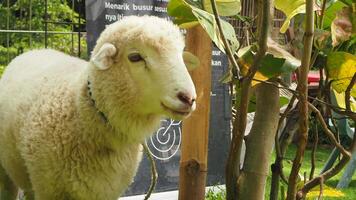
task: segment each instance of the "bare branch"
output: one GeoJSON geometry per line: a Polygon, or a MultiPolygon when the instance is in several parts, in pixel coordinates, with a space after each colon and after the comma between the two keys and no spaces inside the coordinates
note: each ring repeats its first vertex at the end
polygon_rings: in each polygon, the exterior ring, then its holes
{"type": "MultiPolygon", "coordinates": [[[[356,119],[356,113],[352,111],[346,111],[346,109],[332,104],[328,102],[326,102],[318,98],[310,96],[308,96],[308,99],[310,99],[322,104],[325,105],[333,110],[333,111],[338,113],[338,114],[347,116],[353,119],[356,119]]],[[[287,90],[299,98],[298,92],[292,89],[288,88],[288,86],[286,86],[282,85],[282,83],[277,80],[278,84],[274,82],[271,82],[267,80],[266,81],[258,79],[253,78],[252,80],[259,82],[273,85],[278,88],[287,90]],[[283,86],[278,85],[280,84],[283,86]]]]}
{"type": "MultiPolygon", "coordinates": [[[[279,185],[279,181],[281,177],[283,181],[287,183],[287,181],[284,175],[283,170],[283,162],[284,154],[285,152],[281,150],[281,146],[278,135],[278,131],[279,131],[283,122],[292,108],[296,99],[296,95],[293,95],[286,109],[282,114],[279,120],[278,125],[277,132],[275,135],[275,141],[276,157],[275,162],[271,165],[272,177],[270,195],[270,199],[272,200],[276,200],[278,199],[279,185]]],[[[281,135],[281,138],[283,138],[283,135],[281,135]]]]}
{"type": "Polygon", "coordinates": [[[326,6],[326,0],[323,0],[322,7],[320,14],[319,27],[319,29],[322,29],[323,26],[324,14],[326,6]]]}
{"type": "Polygon", "coordinates": [[[299,143],[295,158],[293,162],[292,169],[289,178],[289,182],[287,196],[287,200],[294,200],[296,196],[297,192],[297,179],[307,142],[308,132],[308,101],[307,97],[308,93],[308,80],[307,80],[311,58],[314,30],[314,12],[313,8],[314,4],[314,0],[309,0],[311,1],[306,1],[306,16],[304,40],[304,48],[302,60],[302,64],[300,68],[300,73],[298,77],[298,81],[299,101],[299,111],[300,115],[299,124],[299,132],[300,136],[299,143]]]}
{"type": "Polygon", "coordinates": [[[315,132],[314,141],[311,154],[311,168],[309,178],[310,181],[314,176],[315,168],[316,167],[315,163],[316,157],[316,153],[318,142],[318,129],[316,123],[315,126],[315,132]]]}
{"type": "Polygon", "coordinates": [[[337,147],[344,156],[351,156],[351,155],[338,141],[335,137],[333,133],[328,128],[326,123],[323,117],[320,112],[315,106],[310,103],[308,103],[308,105],[312,112],[316,113],[317,118],[319,121],[323,129],[325,134],[326,134],[333,144],[333,145],[337,147]]]}
{"type": "Polygon", "coordinates": [[[144,198],[144,200],[148,200],[152,193],[157,183],[158,174],[157,173],[156,165],[154,159],[150,153],[146,144],[147,143],[142,143],[143,148],[148,158],[151,163],[151,183],[146,195],[144,198]]]}
{"type": "Polygon", "coordinates": [[[300,200],[303,199],[310,190],[319,184],[320,184],[320,180],[322,177],[323,181],[326,181],[337,174],[343,169],[350,159],[350,157],[344,156],[343,156],[341,160],[333,167],[324,173],[316,177],[309,181],[303,186],[301,190],[298,191],[296,200],[300,200]]]}
{"type": "Polygon", "coordinates": [[[320,190],[318,198],[318,200],[321,200],[323,196],[323,187],[324,181],[322,176],[320,179],[320,190]]]}
{"type": "Polygon", "coordinates": [[[352,78],[352,79],[345,92],[345,99],[346,111],[351,111],[350,100],[350,94],[353,87],[356,81],[356,73],[355,73],[352,78]]]}
{"type": "MultiPolygon", "coordinates": [[[[326,181],[340,172],[346,165],[350,159],[352,154],[348,151],[338,143],[335,137],[332,133],[327,127],[325,122],[319,110],[315,108],[312,104],[309,103],[309,108],[311,108],[313,112],[315,112],[324,130],[327,135],[332,141],[335,146],[339,149],[342,154],[343,155],[341,160],[333,167],[317,177],[316,177],[309,181],[299,190],[297,194],[296,199],[299,200],[303,199],[310,190],[319,184],[322,184],[322,182],[326,181]]],[[[354,151],[356,148],[356,137],[355,137],[351,145],[350,151],[354,151]]]]}

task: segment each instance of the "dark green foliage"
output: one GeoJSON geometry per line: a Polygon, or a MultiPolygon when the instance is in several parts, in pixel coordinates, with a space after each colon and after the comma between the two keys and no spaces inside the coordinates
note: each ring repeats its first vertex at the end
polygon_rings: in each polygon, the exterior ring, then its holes
{"type": "MultiPolygon", "coordinates": [[[[332,197],[324,196],[324,200],[355,200],[356,198],[356,194],[355,190],[356,184],[356,174],[354,174],[351,182],[348,188],[343,189],[339,190],[344,193],[344,197],[332,197]]],[[[318,175],[322,167],[326,162],[331,151],[330,147],[320,147],[316,152],[316,171],[315,175],[318,175]]],[[[294,155],[296,150],[296,146],[291,145],[286,154],[284,161],[284,171],[286,175],[289,174],[294,155]]],[[[210,190],[207,192],[205,200],[218,200],[225,199],[225,195],[226,193],[224,189],[216,186],[220,190],[210,190]]],[[[305,153],[305,158],[303,164],[301,168],[301,173],[305,172],[309,172],[311,166],[310,162],[311,158],[311,150],[307,149],[305,153]]],[[[342,172],[337,175],[325,183],[329,187],[335,188],[343,172],[342,172]]],[[[266,193],[265,200],[269,199],[269,195],[268,197],[271,181],[271,177],[269,174],[267,181],[265,195],[266,193]]],[[[282,186],[286,188],[285,184],[281,182],[282,186]]],[[[273,154],[272,162],[275,159],[273,154]]]]}
{"type": "MultiPolygon", "coordinates": [[[[0,2],[0,30],[22,30],[43,31],[40,33],[7,33],[3,31],[0,31],[0,74],[11,59],[20,54],[31,49],[45,48],[45,34],[43,33],[45,30],[45,1],[41,0],[5,0],[0,2]]],[[[47,23],[47,30],[58,32],[84,31],[85,25],[77,26],[78,23],[84,24],[84,14],[78,15],[78,8],[83,5],[75,1],[76,6],[72,10],[72,1],[66,0],[48,0],[47,14],[47,21],[52,22],[62,22],[60,23],[47,23]],[[77,23],[74,25],[70,24],[72,23],[77,23]]],[[[48,34],[48,48],[56,49],[72,55],[78,55],[79,45],[78,34],[48,34]]],[[[86,43],[85,38],[81,35],[80,37],[81,55],[86,56],[86,43]]]]}

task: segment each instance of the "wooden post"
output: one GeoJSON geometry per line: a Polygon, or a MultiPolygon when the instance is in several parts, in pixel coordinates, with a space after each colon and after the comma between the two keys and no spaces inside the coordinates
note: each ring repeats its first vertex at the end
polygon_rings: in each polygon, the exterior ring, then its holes
{"type": "Polygon", "coordinates": [[[196,69],[190,72],[197,91],[197,107],[190,117],[183,122],[181,154],[180,166],[179,189],[179,200],[205,200],[205,188],[207,169],[207,164],[209,125],[210,103],[211,81],[211,62],[212,42],[202,27],[198,26],[188,30],[186,38],[186,50],[197,56],[200,60],[200,66],[196,69]]]}

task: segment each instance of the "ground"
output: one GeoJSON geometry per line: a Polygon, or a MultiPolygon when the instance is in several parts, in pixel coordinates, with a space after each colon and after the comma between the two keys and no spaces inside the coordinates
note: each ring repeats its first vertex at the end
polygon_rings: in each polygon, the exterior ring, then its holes
{"type": "MultiPolygon", "coordinates": [[[[340,190],[345,196],[334,197],[330,197],[324,196],[324,200],[356,200],[356,172],[352,178],[352,182],[350,183],[349,188],[340,190]]],[[[321,170],[323,166],[326,162],[330,153],[331,153],[332,149],[327,147],[319,147],[316,153],[316,170],[315,175],[317,175],[321,170]]],[[[286,175],[288,175],[292,165],[292,161],[294,157],[294,152],[296,151],[296,147],[293,145],[291,145],[287,153],[286,158],[284,164],[284,171],[286,175]]],[[[310,149],[306,151],[305,157],[300,173],[308,172],[307,173],[309,177],[309,173],[311,166],[311,151],[310,149]]],[[[206,200],[225,200],[224,190],[222,188],[220,193],[207,192],[206,200]]],[[[339,180],[342,175],[342,172],[325,183],[327,184],[325,185],[335,188],[339,180]]],[[[266,200],[270,199],[269,198],[270,184],[271,178],[271,174],[270,174],[267,181],[266,192],[266,200]]],[[[273,154],[272,162],[276,158],[273,154]]],[[[287,187],[284,188],[287,190],[287,187]]]]}

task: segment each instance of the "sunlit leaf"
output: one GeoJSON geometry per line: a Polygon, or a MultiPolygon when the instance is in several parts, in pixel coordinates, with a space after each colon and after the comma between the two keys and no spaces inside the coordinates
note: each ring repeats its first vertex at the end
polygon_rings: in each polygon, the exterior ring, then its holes
{"type": "Polygon", "coordinates": [[[286,16],[286,18],[280,30],[281,33],[285,33],[288,28],[290,24],[290,20],[296,15],[300,13],[305,13],[305,0],[275,0],[275,7],[283,12],[286,16]]]}
{"type": "Polygon", "coordinates": [[[351,7],[345,7],[337,13],[335,18],[332,22],[331,26],[332,40],[332,44],[333,46],[337,46],[340,43],[347,40],[351,37],[352,31],[351,15],[352,11],[351,12],[351,7]]]}
{"type": "MultiPolygon", "coordinates": [[[[345,92],[353,76],[356,72],[356,56],[349,53],[343,52],[333,52],[328,55],[327,61],[327,65],[326,65],[328,72],[330,80],[332,80],[332,86],[338,93],[345,92]]],[[[356,86],[354,86],[351,91],[351,95],[356,98],[356,86]]]]}
{"type": "MultiPolygon", "coordinates": [[[[256,73],[252,82],[253,86],[261,82],[280,75],[284,73],[288,73],[293,71],[300,66],[300,61],[292,56],[292,55],[279,46],[273,41],[269,39],[268,44],[268,49],[267,53],[261,62],[259,69],[256,73]]],[[[249,69],[253,62],[253,58],[256,52],[257,48],[254,44],[247,51],[247,48],[242,49],[242,51],[246,51],[238,58],[238,62],[242,75],[246,75],[249,69]]]]}
{"type": "MultiPolygon", "coordinates": [[[[275,0],[275,6],[277,9],[282,11],[286,16],[286,18],[280,30],[281,33],[285,33],[288,28],[290,24],[290,20],[295,16],[298,14],[303,13],[305,13],[305,0],[275,0]]],[[[314,10],[318,10],[320,9],[318,5],[315,2],[314,4],[314,10]]]]}
{"type": "MultiPolygon", "coordinates": [[[[345,95],[344,91],[343,93],[334,92],[334,94],[338,107],[346,109],[344,108],[346,108],[345,101],[345,95]]],[[[356,110],[356,103],[354,99],[352,97],[351,99],[350,106],[351,110],[355,112],[356,110]]]]}
{"type": "MultiPolygon", "coordinates": [[[[241,5],[240,0],[215,0],[217,5],[217,10],[218,8],[219,15],[224,16],[231,16],[236,15],[240,12],[241,8],[241,5]]],[[[210,0],[205,0],[204,3],[204,10],[210,13],[213,13],[212,9],[211,2],[210,0]]]]}

